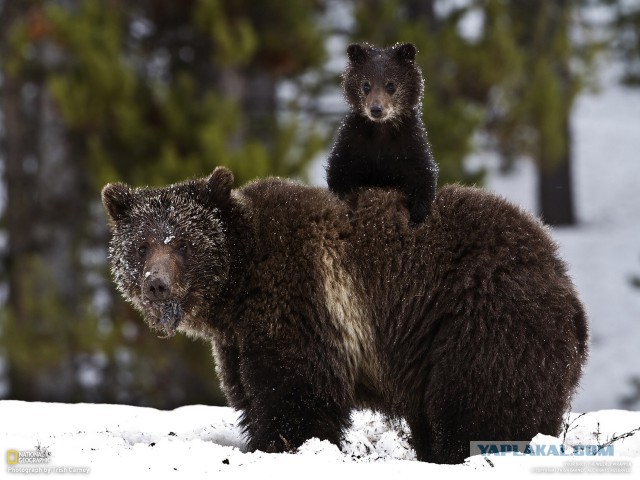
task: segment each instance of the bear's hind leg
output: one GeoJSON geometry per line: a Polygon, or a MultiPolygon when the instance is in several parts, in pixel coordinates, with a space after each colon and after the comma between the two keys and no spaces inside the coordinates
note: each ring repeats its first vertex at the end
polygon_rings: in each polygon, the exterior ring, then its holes
{"type": "Polygon", "coordinates": [[[417,459],[420,461],[429,461],[433,457],[432,444],[432,434],[430,425],[426,417],[420,416],[416,418],[408,418],[407,421],[411,431],[411,442],[413,447],[416,452],[417,459]]]}
{"type": "Polygon", "coordinates": [[[469,436],[468,432],[461,432],[460,427],[454,419],[450,423],[441,424],[437,418],[432,420],[425,416],[422,416],[407,420],[412,436],[412,444],[416,452],[417,460],[427,462],[441,464],[455,464],[462,463],[469,455],[469,436]]]}

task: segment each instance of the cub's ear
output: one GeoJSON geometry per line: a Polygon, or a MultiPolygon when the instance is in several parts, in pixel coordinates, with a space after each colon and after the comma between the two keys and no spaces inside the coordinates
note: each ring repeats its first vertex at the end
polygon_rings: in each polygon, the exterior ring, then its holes
{"type": "Polygon", "coordinates": [[[210,176],[205,181],[203,192],[203,199],[206,203],[213,202],[219,206],[223,206],[229,203],[230,199],[230,195],[234,182],[234,176],[231,170],[225,167],[216,167],[210,176]]]}
{"type": "Polygon", "coordinates": [[[356,64],[363,63],[367,59],[368,55],[367,51],[363,45],[357,44],[352,44],[348,46],[347,51],[348,57],[350,62],[356,64]]]}
{"type": "Polygon", "coordinates": [[[415,61],[417,50],[414,44],[410,43],[406,43],[404,44],[397,44],[394,48],[396,51],[396,55],[399,59],[412,62],[415,61]]]}
{"type": "Polygon", "coordinates": [[[112,183],[106,185],[102,191],[102,202],[108,214],[112,221],[116,222],[128,216],[129,213],[134,200],[132,191],[127,185],[120,183],[112,183]]]}

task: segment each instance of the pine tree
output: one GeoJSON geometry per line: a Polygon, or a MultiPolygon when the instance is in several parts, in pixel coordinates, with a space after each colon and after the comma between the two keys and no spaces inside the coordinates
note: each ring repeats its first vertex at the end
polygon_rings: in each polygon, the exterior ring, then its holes
{"type": "Polygon", "coordinates": [[[593,58],[602,46],[591,37],[588,24],[579,22],[578,11],[587,2],[570,0],[555,1],[516,0],[505,3],[510,21],[512,35],[522,58],[520,67],[510,84],[500,87],[499,115],[489,129],[497,141],[497,147],[508,164],[522,155],[530,157],[535,163],[538,173],[538,194],[539,212],[544,221],[552,225],[570,225],[576,222],[572,183],[572,133],[570,118],[574,102],[583,85],[589,80],[593,72],[593,58]],[[572,38],[572,32],[580,29],[582,39],[572,38]]]}
{"type": "Polygon", "coordinates": [[[613,11],[612,37],[611,42],[614,51],[624,61],[624,75],[622,79],[623,83],[629,86],[637,87],[640,86],[640,5],[636,2],[631,2],[619,0],[601,0],[604,4],[609,6],[613,11]]]}

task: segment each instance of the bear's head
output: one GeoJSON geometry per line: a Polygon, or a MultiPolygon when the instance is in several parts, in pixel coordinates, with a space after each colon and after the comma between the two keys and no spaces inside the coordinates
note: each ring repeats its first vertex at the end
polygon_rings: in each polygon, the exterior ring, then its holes
{"type": "Polygon", "coordinates": [[[383,49],[366,44],[350,44],[347,51],[349,61],[343,76],[343,88],[346,101],[354,112],[358,112],[373,122],[392,122],[412,112],[420,107],[424,86],[421,70],[415,61],[416,47],[412,44],[406,43],[383,49]]]}
{"type": "Polygon", "coordinates": [[[177,329],[187,332],[197,330],[197,323],[209,315],[208,307],[213,304],[226,283],[230,265],[225,228],[222,219],[223,212],[229,208],[234,177],[230,170],[218,166],[208,178],[193,180],[161,188],[132,188],[122,183],[108,184],[102,189],[102,200],[109,217],[112,236],[109,249],[111,268],[118,291],[140,311],[151,328],[159,331],[168,337],[174,335],[177,329]]]}

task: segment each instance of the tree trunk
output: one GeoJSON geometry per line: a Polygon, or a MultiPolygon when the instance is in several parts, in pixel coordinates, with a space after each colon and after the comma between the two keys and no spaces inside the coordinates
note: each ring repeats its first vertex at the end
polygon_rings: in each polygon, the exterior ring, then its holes
{"type": "Polygon", "coordinates": [[[548,224],[555,226],[575,225],[576,221],[573,197],[571,160],[572,156],[572,135],[569,118],[565,118],[564,124],[566,143],[565,152],[561,161],[553,162],[549,165],[542,164],[539,168],[538,177],[538,188],[539,212],[543,220],[548,224]]]}
{"type": "Polygon", "coordinates": [[[5,75],[2,93],[2,109],[4,118],[5,140],[5,178],[7,193],[7,202],[5,214],[8,237],[8,255],[6,268],[8,274],[9,288],[8,305],[16,321],[21,322],[25,320],[22,293],[21,259],[30,249],[30,243],[27,220],[30,216],[28,193],[33,182],[26,178],[24,165],[27,154],[25,142],[25,119],[22,110],[21,101],[22,97],[21,90],[23,83],[20,78],[5,75]]]}
{"type": "MultiPolygon", "coordinates": [[[[38,167],[35,146],[31,138],[37,122],[27,112],[24,91],[28,81],[22,73],[10,74],[3,63],[2,88],[0,94],[0,108],[2,109],[4,133],[3,144],[5,169],[4,176],[7,197],[4,218],[8,239],[8,254],[5,260],[8,288],[7,304],[4,309],[9,318],[9,322],[22,328],[29,328],[30,321],[27,311],[26,285],[28,281],[28,270],[29,258],[35,248],[32,234],[31,223],[36,213],[34,206],[36,176],[38,167]]],[[[8,33],[14,23],[25,15],[28,7],[27,2],[5,2],[0,19],[3,28],[0,32],[0,55],[5,59],[10,55],[8,33]]],[[[11,399],[35,400],[31,380],[27,374],[7,358],[7,374],[11,399]]],[[[28,105],[32,107],[35,102],[32,94],[28,105]]]]}
{"type": "Polygon", "coordinates": [[[276,113],[277,108],[276,87],[275,79],[267,73],[261,72],[249,72],[246,77],[246,85],[242,105],[244,113],[247,119],[249,137],[258,139],[265,144],[269,146],[273,146],[277,120],[276,113]]]}
{"type": "MultiPolygon", "coordinates": [[[[554,226],[561,226],[574,225],[576,221],[573,197],[572,178],[572,164],[573,158],[572,133],[570,118],[575,93],[572,90],[573,79],[570,67],[571,55],[556,55],[556,64],[555,69],[560,89],[556,102],[564,107],[559,114],[563,137],[563,149],[558,158],[554,159],[545,158],[546,148],[542,147],[543,157],[539,163],[539,174],[538,193],[540,213],[545,222],[554,226]]],[[[571,26],[571,4],[566,0],[559,0],[554,3],[555,9],[552,13],[550,24],[549,38],[553,39],[559,36],[566,44],[571,43],[568,38],[571,26]]]]}
{"type": "Polygon", "coordinates": [[[426,23],[428,29],[433,32],[437,29],[437,21],[434,9],[434,0],[409,0],[406,2],[407,16],[408,20],[419,18],[426,23]]]}
{"type": "MultiPolygon", "coordinates": [[[[84,153],[72,149],[65,130],[60,124],[54,103],[44,88],[45,74],[44,69],[28,66],[15,72],[3,71],[3,82],[0,99],[4,123],[4,153],[7,200],[4,217],[8,239],[8,254],[6,260],[8,295],[6,309],[9,328],[22,333],[21,340],[5,341],[8,353],[6,360],[10,398],[24,400],[61,400],[78,392],[75,358],[76,353],[73,323],[81,320],[80,287],[81,283],[78,251],[88,208],[88,190],[83,172],[84,153]],[[46,369],[41,368],[37,351],[32,366],[15,360],[22,356],[12,354],[28,347],[25,332],[36,332],[33,338],[44,338],[64,347],[64,357],[50,359],[46,369]],[[60,329],[61,317],[70,323],[60,329]],[[55,380],[50,380],[51,372],[55,372],[55,380]]],[[[1,19],[5,29],[0,40],[0,48],[4,58],[14,55],[6,34],[16,22],[28,17],[30,2],[11,2],[4,6],[1,19]]],[[[44,48],[40,45],[34,50],[39,63],[49,64],[44,48]]]]}

